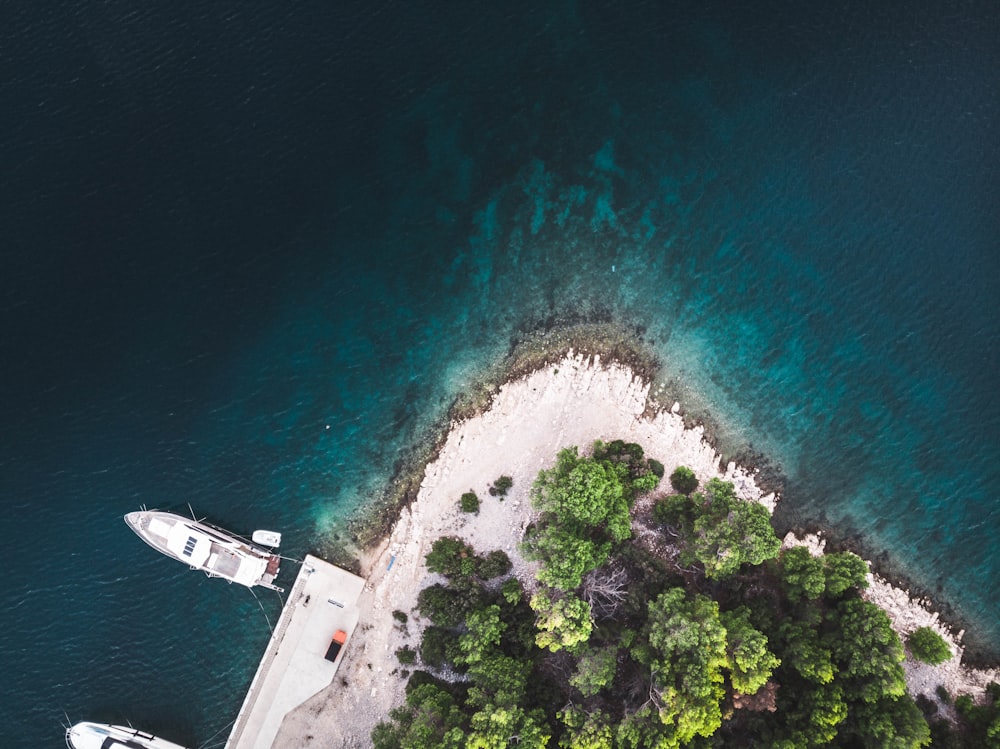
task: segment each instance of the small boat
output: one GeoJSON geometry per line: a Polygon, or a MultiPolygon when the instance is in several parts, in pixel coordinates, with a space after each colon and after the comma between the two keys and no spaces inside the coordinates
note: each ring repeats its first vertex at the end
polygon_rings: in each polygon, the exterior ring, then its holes
{"type": "Polygon", "coordinates": [[[260,586],[283,592],[273,582],[279,572],[280,556],[262,548],[230,532],[207,523],[167,512],[155,510],[142,510],[125,514],[125,523],[149,545],[164,554],[203,572],[210,577],[217,577],[249,587],[260,586]]]}
{"type": "Polygon", "coordinates": [[[280,546],[281,540],[281,534],[270,530],[259,529],[254,531],[252,535],[252,541],[257,544],[276,548],[280,546]]]}
{"type": "Polygon", "coordinates": [[[68,749],[185,749],[180,745],[130,727],[88,722],[78,722],[66,730],[66,742],[68,749]]]}

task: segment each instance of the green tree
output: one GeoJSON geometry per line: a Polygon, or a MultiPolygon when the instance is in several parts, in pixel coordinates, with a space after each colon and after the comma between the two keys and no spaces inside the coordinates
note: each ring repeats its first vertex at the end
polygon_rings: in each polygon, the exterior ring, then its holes
{"type": "Polygon", "coordinates": [[[479,557],[476,561],[476,572],[479,577],[484,580],[490,580],[505,575],[511,570],[512,564],[507,554],[501,550],[492,550],[483,557],[479,557]]]}
{"type": "Polygon", "coordinates": [[[794,690],[778,689],[778,713],[782,716],[784,725],[781,734],[783,740],[775,745],[792,749],[806,749],[829,746],[837,736],[848,714],[848,706],[844,698],[843,688],[836,684],[814,685],[794,690]]]}
{"type": "Polygon", "coordinates": [[[429,570],[450,577],[466,577],[474,575],[476,570],[476,555],[474,549],[458,537],[446,536],[435,540],[430,551],[425,558],[426,565],[429,570]]]}
{"type": "Polygon", "coordinates": [[[628,486],[628,469],[625,464],[579,456],[574,446],[560,451],[554,467],[540,472],[531,490],[532,504],[542,513],[538,524],[526,534],[523,550],[527,558],[542,562],[537,578],[548,586],[568,591],[577,588],[587,572],[606,563],[613,546],[631,536],[631,519],[629,509],[631,492],[628,486]]]}
{"type": "Polygon", "coordinates": [[[830,638],[831,652],[840,670],[840,676],[848,699],[875,702],[884,698],[896,698],[905,694],[905,680],[901,665],[904,656],[902,646],[884,611],[872,603],[859,599],[848,599],[839,603],[831,619],[838,627],[830,638]]]}
{"type": "Polygon", "coordinates": [[[780,575],[787,595],[792,601],[809,600],[815,600],[822,596],[826,588],[827,580],[822,559],[812,555],[806,547],[800,546],[796,546],[783,550],[780,557],[780,575]]]}
{"type": "Polygon", "coordinates": [[[653,675],[651,693],[662,723],[673,729],[673,737],[681,744],[691,741],[695,736],[710,736],[721,726],[722,670],[728,663],[726,648],[726,630],[721,621],[717,602],[701,595],[688,597],[682,588],[672,588],[650,603],[645,633],[652,655],[649,665],[653,675]]]}
{"type": "Polygon", "coordinates": [[[578,689],[584,697],[590,697],[596,694],[602,689],[611,684],[615,675],[617,664],[617,649],[613,647],[587,648],[583,650],[578,659],[575,671],[569,679],[569,683],[578,689]]]}
{"type": "Polygon", "coordinates": [[[661,718],[661,713],[651,703],[646,703],[633,713],[626,714],[615,728],[615,742],[618,749],[679,749],[684,743],[678,736],[676,724],[672,723],[664,723],[661,718]]]}
{"type": "Polygon", "coordinates": [[[547,648],[553,652],[557,652],[562,649],[572,650],[589,639],[593,626],[588,603],[571,594],[554,595],[544,590],[540,590],[531,598],[530,605],[536,614],[536,644],[541,648],[547,648]]]}
{"type": "Polygon", "coordinates": [[[372,744],[375,749],[458,749],[465,746],[465,716],[449,693],[434,684],[424,684],[411,691],[407,696],[405,705],[390,712],[391,721],[378,724],[372,733],[372,744]]]}
{"type": "Polygon", "coordinates": [[[610,719],[604,712],[599,710],[589,714],[578,707],[571,706],[557,713],[557,717],[566,727],[559,741],[559,748],[564,749],[614,749],[614,733],[610,719]]]}
{"type": "Polygon", "coordinates": [[[908,637],[907,642],[911,652],[917,660],[933,665],[938,665],[952,658],[952,652],[946,641],[932,628],[925,626],[917,629],[908,637]]]}
{"type": "Polygon", "coordinates": [[[617,464],[580,457],[575,447],[562,450],[553,469],[541,471],[532,489],[531,495],[534,507],[541,512],[550,514],[561,523],[578,524],[587,527],[605,527],[612,540],[621,541],[631,536],[631,524],[623,468],[617,464]]]}
{"type": "Polygon", "coordinates": [[[494,604],[483,609],[478,609],[471,612],[466,619],[467,632],[461,635],[459,639],[459,646],[462,653],[462,661],[467,665],[472,665],[479,662],[487,654],[499,646],[501,638],[506,626],[500,619],[500,607],[494,604]]]}
{"type": "Polygon", "coordinates": [[[678,466],[671,474],[669,478],[670,483],[674,490],[680,494],[686,495],[690,494],[696,490],[699,484],[697,477],[691,469],[685,466],[678,466]]]}
{"type": "Polygon", "coordinates": [[[453,631],[439,626],[431,625],[424,630],[419,649],[421,661],[428,666],[434,668],[440,668],[449,662],[453,662],[460,653],[455,635],[453,631]]]}
{"type": "Polygon", "coordinates": [[[470,668],[468,674],[473,684],[468,693],[468,704],[481,709],[490,704],[511,707],[524,703],[528,681],[531,670],[531,662],[510,657],[497,650],[486,654],[470,668]]]}
{"type": "Polygon", "coordinates": [[[852,731],[858,738],[865,749],[916,749],[929,745],[931,738],[929,726],[913,700],[909,696],[905,695],[897,698],[886,698],[870,703],[860,703],[852,708],[850,720],[852,731]]]}
{"type": "Polygon", "coordinates": [[[488,705],[472,716],[471,723],[472,729],[467,738],[466,749],[509,749],[511,745],[528,749],[541,749],[546,747],[551,737],[542,712],[538,710],[528,711],[521,707],[503,707],[495,705],[488,705]]]}
{"type": "Polygon", "coordinates": [[[758,503],[741,500],[735,496],[733,484],[714,478],[708,482],[701,506],[701,514],[694,522],[692,532],[686,540],[691,554],[704,565],[706,577],[718,578],[733,574],[743,563],[758,564],[777,555],[781,545],[772,528],[768,510],[758,503]]]}
{"type": "Polygon", "coordinates": [[[604,565],[610,556],[612,545],[610,541],[600,541],[580,534],[578,530],[568,527],[554,524],[529,534],[522,548],[527,559],[542,561],[542,564],[536,576],[538,580],[548,586],[562,590],[569,591],[579,587],[585,574],[591,570],[604,565]]]}
{"type": "Polygon", "coordinates": [[[853,589],[863,590],[868,587],[868,566],[866,562],[856,555],[850,552],[838,552],[827,554],[823,557],[826,582],[826,596],[839,599],[846,591],[853,589]]]}
{"type": "Polygon", "coordinates": [[[831,650],[821,638],[816,628],[818,625],[808,621],[789,619],[782,623],[780,630],[782,639],[785,644],[782,654],[783,662],[792,668],[805,679],[816,684],[828,684],[832,682],[837,671],[831,650]]]}
{"type": "Polygon", "coordinates": [[[735,611],[722,613],[721,619],[727,635],[727,645],[726,649],[731,682],[734,690],[746,695],[755,694],[770,678],[775,668],[780,665],[780,661],[768,648],[768,637],[753,627],[749,620],[748,611],[744,606],[735,611]]]}

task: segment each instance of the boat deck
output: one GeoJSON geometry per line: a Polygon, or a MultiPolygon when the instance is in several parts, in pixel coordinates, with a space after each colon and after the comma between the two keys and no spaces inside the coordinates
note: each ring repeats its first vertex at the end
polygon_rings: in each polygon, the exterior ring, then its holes
{"type": "Polygon", "coordinates": [[[334,663],[324,659],[334,635],[339,630],[348,633],[344,649],[351,647],[351,639],[359,618],[357,602],[365,583],[364,579],[308,554],[287,597],[288,598],[224,749],[270,749],[286,714],[330,684],[343,658],[343,649],[334,663]]]}

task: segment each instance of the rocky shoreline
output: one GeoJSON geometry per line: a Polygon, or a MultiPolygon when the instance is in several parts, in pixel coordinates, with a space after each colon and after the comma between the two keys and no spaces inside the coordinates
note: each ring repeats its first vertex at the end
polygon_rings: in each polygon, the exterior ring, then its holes
{"type": "MultiPolygon", "coordinates": [[[[346,654],[335,684],[287,717],[278,738],[281,746],[366,746],[371,729],[403,700],[404,679],[395,653],[404,646],[417,647],[421,623],[412,616],[418,591],[438,578],[427,571],[423,559],[434,540],[442,535],[458,535],[482,553],[501,548],[512,558],[515,574],[530,588],[534,581],[534,565],[523,560],[517,549],[525,528],[533,518],[528,492],[539,470],[550,465],[559,449],[575,444],[585,449],[596,440],[624,439],[641,444],[648,455],[669,466],[688,465],[702,481],[717,476],[733,483],[739,497],[763,503],[773,513],[779,498],[759,485],[756,470],[723,460],[707,438],[704,426],[687,424],[676,401],[667,408],[652,406],[650,370],[638,375],[630,366],[613,361],[605,363],[600,355],[569,352],[557,358],[553,355],[535,359],[535,366],[493,390],[462,418],[452,418],[448,432],[435,443],[426,463],[405,482],[408,497],[392,511],[392,530],[364,551],[358,571],[369,580],[361,597],[362,621],[346,654]],[[505,502],[488,496],[487,487],[501,475],[513,476],[514,486],[505,502]],[[478,515],[462,514],[457,503],[462,493],[473,490],[483,500],[478,515]]],[[[939,684],[953,696],[965,693],[979,699],[990,681],[1000,679],[997,669],[970,669],[962,664],[961,633],[952,632],[929,605],[872,573],[867,597],[886,610],[895,629],[903,637],[918,626],[931,626],[951,644],[954,657],[937,668],[918,664],[908,657],[904,665],[910,692],[935,698],[939,684]]],[[[819,553],[825,543],[819,537],[791,538],[786,543],[803,543],[819,553]]]]}

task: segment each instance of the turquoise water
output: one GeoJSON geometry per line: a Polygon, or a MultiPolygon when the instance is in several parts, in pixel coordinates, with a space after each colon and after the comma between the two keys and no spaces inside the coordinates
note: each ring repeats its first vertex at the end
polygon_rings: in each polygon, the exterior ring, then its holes
{"type": "Polygon", "coordinates": [[[10,578],[4,586],[0,642],[16,687],[0,708],[18,746],[58,745],[62,718],[128,721],[196,745],[235,718],[279,603],[187,572],[134,539],[119,517],[142,504],[196,512],[232,529],[279,528],[293,557],[338,545],[356,508],[379,496],[415,443],[429,438],[452,402],[522,337],[572,322],[601,322],[637,331],[663,364],[660,377],[692,417],[707,419],[725,453],[757,455],[784,483],[779,523],[829,526],[886,555],[880,562],[940,596],[969,627],[968,643],[994,649],[997,642],[1000,408],[996,387],[1000,286],[997,210],[997,10],[988,3],[872,11],[850,4],[816,10],[780,3],[745,9],[642,2],[607,10],[570,2],[545,10],[455,7],[434,15],[398,4],[288,11],[189,4],[131,14],[111,6],[24,11],[5,27],[10,106],[2,122],[6,236],[3,296],[0,492],[8,512],[10,578]]]}

